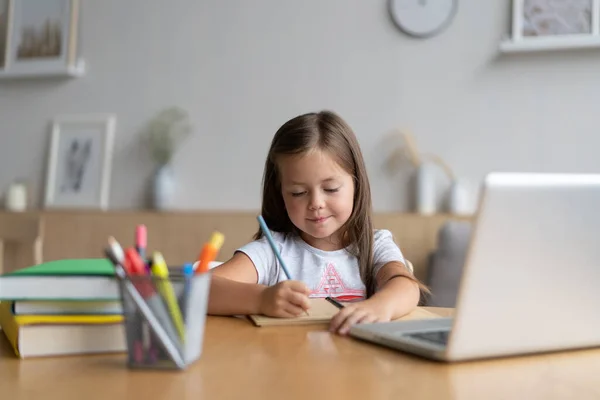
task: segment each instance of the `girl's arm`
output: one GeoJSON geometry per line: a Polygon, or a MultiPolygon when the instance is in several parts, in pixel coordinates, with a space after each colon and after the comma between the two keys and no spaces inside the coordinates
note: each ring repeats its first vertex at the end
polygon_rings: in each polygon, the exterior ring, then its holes
{"type": "Polygon", "coordinates": [[[221,315],[228,315],[241,314],[246,315],[259,313],[260,298],[262,293],[266,287],[262,285],[257,284],[258,275],[250,259],[244,253],[238,252],[228,261],[218,266],[211,270],[212,277],[211,278],[209,299],[208,306],[208,314],[221,315]]]}
{"type": "Polygon", "coordinates": [[[410,271],[400,262],[394,261],[386,264],[380,269],[376,277],[379,290],[367,300],[344,307],[331,321],[330,330],[335,331],[343,335],[347,333],[352,325],[360,323],[385,322],[405,316],[417,307],[420,297],[420,287],[410,271]]]}
{"type": "Polygon", "coordinates": [[[413,311],[417,306],[420,299],[420,286],[415,279],[412,274],[402,262],[389,262],[381,268],[377,275],[377,285],[380,289],[369,299],[377,308],[382,310],[383,315],[390,317],[386,320],[391,320],[399,318],[413,311]]]}
{"type": "Polygon", "coordinates": [[[300,315],[309,305],[307,296],[310,292],[303,283],[295,281],[285,281],[271,287],[257,284],[258,275],[252,262],[248,256],[241,252],[237,252],[230,260],[218,266],[211,270],[212,278],[208,306],[208,314],[219,315],[237,315],[262,314],[281,317],[290,317],[300,315]]]}

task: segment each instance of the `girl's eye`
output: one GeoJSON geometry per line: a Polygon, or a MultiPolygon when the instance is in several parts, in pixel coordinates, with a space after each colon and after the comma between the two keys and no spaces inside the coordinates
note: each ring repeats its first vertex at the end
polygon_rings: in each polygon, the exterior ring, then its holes
{"type": "Polygon", "coordinates": [[[290,194],[294,197],[298,197],[301,196],[307,192],[293,192],[290,194]]]}
{"type": "Polygon", "coordinates": [[[334,188],[336,189],[325,189],[324,188],[325,192],[331,193],[334,193],[339,191],[339,188],[334,188]]]}

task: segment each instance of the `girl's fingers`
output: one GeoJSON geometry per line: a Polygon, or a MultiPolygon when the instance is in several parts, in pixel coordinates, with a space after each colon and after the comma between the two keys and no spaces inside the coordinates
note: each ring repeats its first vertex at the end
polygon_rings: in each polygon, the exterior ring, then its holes
{"type": "Polygon", "coordinates": [[[351,306],[347,306],[339,311],[332,319],[330,322],[330,331],[335,332],[337,331],[351,313],[354,312],[354,308],[351,306]]]}
{"type": "Polygon", "coordinates": [[[366,316],[365,312],[361,310],[355,310],[357,311],[353,313],[348,316],[345,320],[341,326],[338,331],[338,333],[342,335],[346,335],[350,329],[350,327],[366,316]]]}
{"type": "Polygon", "coordinates": [[[290,317],[297,317],[303,314],[304,314],[304,309],[295,305],[291,303],[290,303],[284,307],[282,311],[290,317]]]}
{"type": "Polygon", "coordinates": [[[378,321],[378,319],[375,315],[371,314],[366,314],[363,318],[358,321],[357,320],[357,324],[369,323],[373,323],[378,321]]]}
{"type": "Polygon", "coordinates": [[[303,310],[309,310],[310,308],[310,302],[308,297],[302,293],[296,292],[291,292],[287,300],[292,304],[299,307],[303,310]]]}
{"type": "Polygon", "coordinates": [[[332,320],[330,324],[330,330],[335,332],[336,331],[340,334],[346,334],[352,325],[353,325],[363,318],[369,314],[360,308],[356,308],[348,306],[341,310],[332,320]]]}
{"type": "Polygon", "coordinates": [[[304,294],[308,296],[311,292],[307,285],[300,281],[287,281],[287,285],[295,292],[303,293],[304,294]]]}

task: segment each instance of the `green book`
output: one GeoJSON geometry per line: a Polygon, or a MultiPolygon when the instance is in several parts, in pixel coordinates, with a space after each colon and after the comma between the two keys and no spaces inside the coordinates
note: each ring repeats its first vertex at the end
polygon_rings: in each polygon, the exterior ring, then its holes
{"type": "Polygon", "coordinates": [[[25,268],[9,273],[3,275],[4,277],[9,276],[46,276],[50,275],[59,276],[114,276],[115,273],[113,264],[107,258],[95,258],[93,259],[68,259],[51,261],[25,268]]]}
{"type": "Polygon", "coordinates": [[[70,259],[51,261],[19,270],[0,276],[0,300],[62,300],[85,301],[116,300],[120,299],[118,283],[115,278],[114,267],[108,259],[102,258],[94,258],[92,259],[70,259]]]}

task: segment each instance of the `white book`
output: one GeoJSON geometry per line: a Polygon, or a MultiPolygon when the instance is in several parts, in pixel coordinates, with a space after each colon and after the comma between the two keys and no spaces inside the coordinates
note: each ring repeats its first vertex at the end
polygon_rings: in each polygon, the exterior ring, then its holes
{"type": "Polygon", "coordinates": [[[120,352],[127,352],[127,345],[124,324],[91,324],[87,325],[28,325],[20,326],[16,332],[5,331],[8,338],[19,357],[23,358],[34,357],[68,355],[120,352]]]}
{"type": "Polygon", "coordinates": [[[21,358],[66,355],[103,353],[126,352],[127,346],[125,328],[124,323],[90,324],[31,324],[18,320],[19,317],[12,314],[10,304],[1,303],[0,308],[0,323],[4,334],[12,346],[16,354],[21,358]]]}
{"type": "Polygon", "coordinates": [[[0,276],[0,300],[61,300],[112,301],[121,299],[118,284],[114,274],[114,267],[108,259],[66,259],[62,260],[51,261],[15,271],[0,276]]]}
{"type": "Polygon", "coordinates": [[[122,314],[122,305],[120,301],[16,301],[13,305],[13,311],[15,315],[107,315],[122,314]]]}

